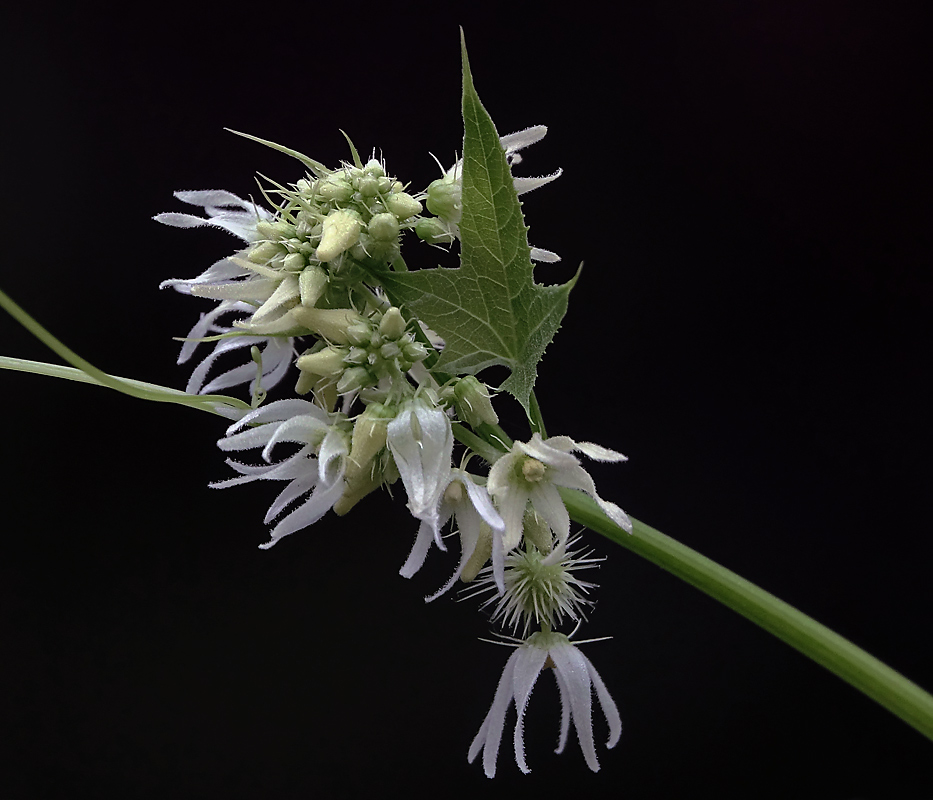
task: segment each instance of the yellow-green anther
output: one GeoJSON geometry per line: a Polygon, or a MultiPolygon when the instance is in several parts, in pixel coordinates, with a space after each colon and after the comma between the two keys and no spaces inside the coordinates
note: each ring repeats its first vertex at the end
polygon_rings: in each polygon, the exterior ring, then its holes
{"type": "Polygon", "coordinates": [[[405,331],[406,327],[406,323],[398,307],[392,306],[384,313],[379,325],[379,332],[389,340],[397,340],[401,338],[405,331]]]}
{"type": "Polygon", "coordinates": [[[314,307],[325,291],[328,279],[325,269],[317,265],[309,265],[303,269],[299,276],[299,288],[301,304],[306,307],[314,307]]]}
{"type": "Polygon", "coordinates": [[[400,222],[422,212],[422,204],[408,193],[398,191],[388,195],[385,199],[386,207],[400,222]]]}
{"type": "Polygon", "coordinates": [[[348,330],[354,325],[365,324],[365,319],[353,309],[331,309],[309,308],[300,305],[291,311],[293,319],[296,323],[316,333],[329,342],[336,344],[351,344],[348,334],[348,330]]]}
{"type": "Polygon", "coordinates": [[[340,209],[332,212],[324,219],[321,242],[316,251],[316,257],[323,262],[329,262],[354,245],[359,238],[361,229],[361,221],[358,213],[348,209],[340,209]]]}
{"type": "Polygon", "coordinates": [[[397,219],[394,214],[386,212],[374,215],[368,224],[367,228],[369,233],[375,240],[383,242],[392,242],[397,239],[399,232],[399,224],[397,219]]]}
{"type": "Polygon", "coordinates": [[[521,472],[526,481],[533,483],[540,483],[544,478],[547,471],[547,467],[543,462],[531,457],[526,457],[521,465],[521,472]]]}
{"type": "Polygon", "coordinates": [[[499,419],[492,405],[486,386],[474,376],[468,375],[457,382],[454,391],[459,416],[473,428],[482,423],[494,425],[498,423],[499,419]]]}
{"type": "Polygon", "coordinates": [[[332,377],[343,374],[345,366],[344,360],[347,354],[346,348],[326,347],[320,351],[300,356],[297,360],[297,366],[302,372],[323,377],[332,377]]]}

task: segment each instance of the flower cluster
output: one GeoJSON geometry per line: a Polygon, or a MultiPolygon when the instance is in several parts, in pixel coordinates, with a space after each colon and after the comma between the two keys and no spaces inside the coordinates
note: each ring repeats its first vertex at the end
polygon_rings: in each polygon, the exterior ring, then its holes
{"type": "MultiPolygon", "coordinates": [[[[459,556],[446,583],[425,598],[432,602],[460,581],[474,586],[493,622],[520,636],[506,665],[495,698],[469,753],[471,762],[482,749],[485,773],[492,778],[508,707],[514,699],[517,715],[513,739],[517,765],[527,773],[522,740],[523,716],[532,687],[545,666],[554,669],[563,709],[558,753],[564,748],[572,719],[587,765],[598,770],[592,727],[593,690],[609,722],[609,747],[620,739],[619,713],[594,667],[558,627],[581,624],[594,584],[578,576],[599,561],[574,548],[569,517],[559,489],[588,494],[618,526],[631,532],[632,524],[621,508],[602,499],[576,454],[602,461],[623,461],[624,456],[603,447],[557,435],[513,442],[500,427],[489,387],[472,374],[448,375],[432,370],[444,343],[384,289],[378,275],[407,269],[400,252],[407,232],[430,244],[451,244],[460,236],[462,161],[458,161],[423,191],[413,193],[374,158],[363,164],[352,147],[354,160],[334,170],[290,150],[308,170],[295,184],[271,186],[264,191],[267,208],[224,191],[176,192],[177,199],[204,210],[203,216],[173,212],[157,215],[158,221],[181,229],[213,225],[240,238],[242,247],[192,279],[167,279],[161,285],[214,303],[190,329],[178,360],[187,363],[203,342],[214,345],[192,371],[186,391],[203,394],[248,384],[251,409],[240,413],[217,444],[226,454],[259,451],[255,461],[226,460],[235,475],[211,485],[219,489],[256,481],[285,481],[264,517],[272,527],[266,549],[328,514],[347,515],[368,493],[401,482],[414,523],[414,545],[399,574],[411,579],[425,562],[432,545],[446,552],[444,532],[448,527],[459,536],[459,556]],[[294,394],[267,401],[268,394],[291,378],[294,394]],[[250,358],[219,372],[219,365],[244,351],[250,358]]],[[[541,139],[547,130],[539,126],[500,139],[510,168],[520,162],[519,150],[541,139]]],[[[532,190],[559,177],[559,171],[541,178],[513,178],[516,194],[532,190]]],[[[555,254],[532,247],[531,258],[556,262],[555,254]]]]}

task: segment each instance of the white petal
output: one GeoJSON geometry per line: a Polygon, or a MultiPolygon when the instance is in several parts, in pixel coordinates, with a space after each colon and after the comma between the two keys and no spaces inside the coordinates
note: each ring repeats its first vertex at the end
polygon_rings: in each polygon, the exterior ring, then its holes
{"type": "Polygon", "coordinates": [[[405,563],[398,573],[403,577],[410,578],[420,569],[423,564],[433,538],[433,531],[431,526],[425,522],[421,522],[411,551],[405,563]]]}
{"type": "Polygon", "coordinates": [[[548,652],[565,684],[570,704],[572,718],[579,742],[588,766],[594,771],[599,770],[592,730],[592,694],[589,669],[585,658],[575,646],[565,642],[560,642],[552,646],[548,652]]]}
{"type": "Polygon", "coordinates": [[[528,774],[530,770],[525,762],[523,736],[524,715],[531,692],[548,656],[548,651],[538,647],[530,646],[521,646],[516,659],[513,681],[513,693],[515,700],[517,716],[513,738],[514,751],[517,764],[522,772],[528,774]]]}
{"type": "Polygon", "coordinates": [[[501,531],[505,531],[505,524],[501,517],[493,505],[486,488],[478,485],[471,480],[468,476],[464,476],[463,483],[467,490],[469,499],[472,505],[483,519],[490,527],[501,531]]]}
{"type": "Polygon", "coordinates": [[[555,263],[561,260],[560,256],[550,251],[541,248],[531,247],[531,251],[530,256],[531,260],[546,263],[555,263]]]}
{"type": "Polygon", "coordinates": [[[600,507],[607,516],[621,528],[630,534],[633,534],[633,525],[632,521],[626,513],[617,505],[608,501],[603,500],[597,496],[595,498],[600,507]]]}
{"type": "Polygon", "coordinates": [[[283,519],[271,532],[271,541],[258,546],[261,549],[269,549],[282,538],[314,523],[324,516],[342,496],[344,489],[342,481],[338,481],[329,486],[318,485],[310,497],[300,506],[283,519]]]}
{"type": "Polygon", "coordinates": [[[610,735],[606,746],[612,749],[618,742],[621,735],[622,724],[618,709],[601,678],[589,659],[581,653],[588,669],[590,677],[609,727],[610,735]]]}
{"type": "Polygon", "coordinates": [[[521,195],[547,184],[557,179],[562,174],[562,170],[558,169],[557,171],[547,176],[533,177],[513,177],[513,184],[517,194],[521,195]]]}
{"type": "Polygon", "coordinates": [[[500,142],[503,148],[509,154],[522,149],[543,139],[547,132],[547,126],[534,126],[500,137],[500,142]]]}
{"type": "Polygon", "coordinates": [[[626,456],[613,450],[601,446],[596,444],[585,442],[575,442],[574,449],[583,453],[590,459],[603,462],[619,462],[629,460],[626,456]]]}
{"type": "Polygon", "coordinates": [[[493,701],[480,729],[471,744],[468,756],[468,762],[472,763],[482,748],[484,771],[488,778],[494,777],[496,769],[496,759],[503,732],[506,712],[512,699],[512,687],[515,665],[518,655],[518,649],[509,658],[501,675],[493,701]]]}
{"type": "Polygon", "coordinates": [[[550,483],[539,483],[533,489],[531,495],[531,502],[535,509],[546,522],[557,537],[558,542],[565,543],[569,537],[570,527],[570,521],[569,514],[554,484],[550,483]]]}

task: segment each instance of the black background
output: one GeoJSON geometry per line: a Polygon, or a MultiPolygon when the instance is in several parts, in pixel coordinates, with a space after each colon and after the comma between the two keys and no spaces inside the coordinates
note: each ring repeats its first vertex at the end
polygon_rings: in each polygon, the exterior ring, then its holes
{"type": "MultiPolygon", "coordinates": [[[[177,345],[201,306],[156,286],[165,278],[193,276],[237,245],[221,230],[172,230],[149,220],[160,211],[185,210],[172,190],[220,188],[255,195],[255,171],[290,182],[302,174],[291,159],[222,131],[226,126],[287,144],[331,165],[347,156],[342,127],[364,152],[381,147],[391,172],[424,187],[460,146],[458,23],[465,26],[477,88],[501,133],[547,123],[549,136],[527,152],[520,175],[565,170],[559,181],[525,198],[532,243],[561,253],[564,262],[538,268],[539,281],[562,282],[585,260],[564,326],[540,366],[539,392],[550,431],[620,449],[631,461],[592,469],[604,496],[809,613],[929,689],[932,685],[929,509],[931,272],[929,124],[922,24],[910,5],[821,2],[650,3],[598,13],[579,2],[551,12],[506,7],[489,16],[426,5],[285,4],[152,6],[130,12],[78,4],[34,5],[6,22],[3,288],[70,346],[106,371],[182,387],[189,371],[174,364],[177,345]]],[[[570,789],[583,796],[686,797],[705,788],[720,797],[928,798],[931,744],[914,730],[773,637],[666,573],[590,533],[586,541],[603,556],[598,602],[582,635],[615,637],[586,648],[621,708],[625,728],[615,751],[600,750],[602,772],[588,773],[575,743],[554,756],[559,717],[553,681],[543,675],[525,726],[531,776],[517,772],[506,739],[494,783],[464,759],[509,651],[478,641],[489,629],[473,602],[422,602],[453,566],[436,553],[411,583],[397,577],[415,530],[399,499],[373,498],[346,518],[330,517],[263,553],[263,513],[277,488],[254,485],[213,493],[205,484],[229,475],[215,446],[224,421],[180,407],[151,405],[92,387],[4,372],[4,540],[0,600],[3,797],[327,797],[402,790],[415,797],[470,791],[513,797],[570,789]]],[[[8,318],[0,323],[5,355],[56,360],[8,318]]],[[[513,435],[526,435],[514,406],[503,414],[513,435]]],[[[411,244],[427,267],[442,254],[411,244]]]]}

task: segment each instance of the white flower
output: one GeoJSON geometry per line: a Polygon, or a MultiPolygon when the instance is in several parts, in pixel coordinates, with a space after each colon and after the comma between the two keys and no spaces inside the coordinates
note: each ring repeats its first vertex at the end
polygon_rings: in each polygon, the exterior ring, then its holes
{"type": "Polygon", "coordinates": [[[224,451],[244,450],[262,446],[262,457],[269,465],[250,466],[228,459],[227,463],[241,476],[212,484],[212,488],[222,488],[258,480],[285,480],[290,481],[269,508],[264,521],[268,524],[293,502],[309,491],[310,496],[280,521],[271,532],[271,541],[259,547],[266,550],[283,537],[316,522],[339,500],[345,489],[344,477],[349,450],[349,438],[346,431],[338,424],[341,415],[329,414],[311,402],[299,399],[275,401],[248,413],[228,429],[225,437],[217,444],[224,451]],[[302,445],[298,451],[282,461],[272,464],[270,460],[272,450],[279,442],[293,442],[302,445]]]}
{"type": "Polygon", "coordinates": [[[393,456],[408,497],[408,507],[414,517],[428,524],[435,535],[439,530],[439,508],[441,493],[446,489],[450,479],[453,438],[450,420],[444,411],[424,398],[418,397],[405,404],[397,415],[387,426],[387,444],[393,456]]]}
{"type": "Polygon", "coordinates": [[[544,441],[536,432],[528,443],[514,442],[510,452],[495,462],[489,473],[487,488],[506,524],[506,532],[503,543],[506,552],[517,546],[521,540],[525,510],[529,499],[535,510],[547,523],[560,542],[567,542],[571,519],[556,487],[561,486],[582,491],[591,496],[614,522],[628,532],[632,531],[632,522],[620,507],[599,498],[592,479],[571,451],[578,451],[594,460],[615,462],[628,460],[621,454],[591,443],[578,443],[565,436],[551,437],[544,441]]]}
{"type": "MultiPolygon", "coordinates": [[[[189,279],[171,279],[161,282],[160,288],[171,287],[182,293],[221,301],[211,312],[204,314],[188,333],[176,363],[187,363],[200,343],[196,339],[239,330],[234,327],[219,326],[216,321],[222,316],[237,312],[242,315],[235,321],[241,325],[249,320],[256,321],[260,315],[278,312],[292,295],[297,295],[297,279],[275,274],[237,256],[219,260],[197,277],[189,279]]],[[[186,391],[193,394],[210,393],[252,381],[251,393],[255,395],[260,390],[267,391],[279,383],[285,375],[294,354],[293,339],[283,336],[241,335],[218,340],[210,354],[199,363],[189,379],[186,391]],[[207,376],[216,359],[225,353],[254,345],[262,345],[262,377],[256,386],[257,368],[251,359],[208,382],[207,376]]],[[[250,244],[258,239],[257,222],[274,219],[272,212],[223,190],[175,192],[175,196],[184,202],[204,208],[207,218],[173,212],[156,215],[155,221],[175,227],[190,228],[209,226],[224,229],[250,244]]]]}
{"type": "MultiPolygon", "coordinates": [[[[547,132],[547,126],[535,126],[500,137],[500,142],[504,150],[510,167],[523,161],[518,151],[543,139],[547,132]]],[[[448,237],[444,237],[442,241],[452,241],[460,238],[459,227],[460,215],[462,210],[459,191],[451,198],[454,207],[451,214],[442,216],[440,220],[446,228],[448,237]]],[[[553,181],[563,173],[559,169],[550,175],[537,177],[513,177],[513,186],[519,196],[553,181]]],[[[462,158],[456,161],[452,167],[445,171],[441,183],[455,185],[458,191],[462,183],[462,172],[463,162],[462,158]]],[[[531,246],[531,260],[543,262],[556,262],[561,259],[556,253],[531,246]]]]}
{"type": "MultiPolygon", "coordinates": [[[[446,592],[460,576],[466,564],[472,556],[479,542],[482,523],[488,524],[493,533],[494,542],[499,543],[504,527],[504,523],[492,504],[485,487],[476,484],[471,476],[463,470],[454,470],[440,495],[436,529],[432,526],[430,518],[422,521],[410,555],[400,571],[400,575],[410,579],[422,565],[433,540],[442,551],[446,549],[438,532],[451,518],[455,518],[461,540],[461,558],[454,573],[441,589],[425,599],[430,602],[446,592]]],[[[501,543],[496,549],[501,552],[501,543]]]]}
{"type": "Polygon", "coordinates": [[[560,695],[562,709],[560,735],[556,752],[561,754],[566,744],[572,719],[587,765],[594,771],[599,770],[592,725],[592,689],[596,692],[610,731],[607,747],[615,747],[621,735],[621,719],[617,708],[602,680],[590,661],[563,634],[538,631],[517,647],[509,659],[502,673],[493,702],[479,731],[471,744],[467,761],[472,762],[482,749],[484,772],[490,779],[495,775],[497,755],[504,728],[506,711],[514,698],[517,716],[513,739],[516,763],[523,773],[530,772],[525,761],[523,737],[524,715],[531,692],[542,669],[546,666],[553,667],[560,695]]]}
{"type": "MultiPolygon", "coordinates": [[[[200,361],[190,376],[185,391],[191,394],[209,394],[252,381],[251,394],[255,395],[259,390],[268,391],[279,383],[285,376],[296,352],[291,338],[285,337],[244,335],[239,333],[235,336],[218,340],[210,354],[200,361]],[[257,366],[251,359],[208,381],[208,375],[216,360],[226,353],[243,348],[250,348],[254,345],[261,346],[261,378],[257,387],[257,366]]],[[[239,312],[248,314],[254,310],[249,304],[233,301],[223,301],[210,312],[201,315],[200,319],[189,332],[177,360],[178,364],[186,363],[194,353],[200,338],[224,333],[237,332],[237,328],[220,325],[216,322],[224,315],[239,312]]]]}
{"type": "Polygon", "coordinates": [[[203,208],[207,213],[207,218],[175,212],[167,212],[154,216],[154,220],[174,227],[187,228],[210,226],[224,229],[247,242],[253,242],[259,238],[256,229],[256,222],[260,220],[272,220],[273,214],[265,209],[224,190],[204,190],[202,191],[176,191],[173,196],[184,202],[203,208]]]}

